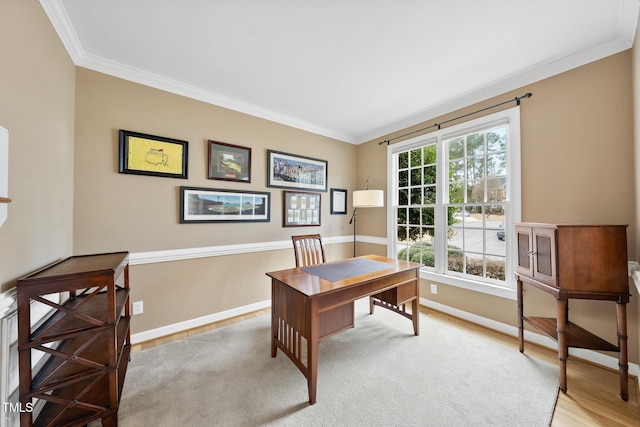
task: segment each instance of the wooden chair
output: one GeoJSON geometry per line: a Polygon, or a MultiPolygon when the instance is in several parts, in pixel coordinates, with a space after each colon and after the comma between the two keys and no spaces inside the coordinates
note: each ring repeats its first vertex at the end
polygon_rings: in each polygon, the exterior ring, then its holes
{"type": "Polygon", "coordinates": [[[326,262],[325,253],[322,242],[321,234],[311,234],[309,235],[305,235],[291,236],[293,244],[296,264],[296,267],[301,267],[318,264],[326,262]]]}

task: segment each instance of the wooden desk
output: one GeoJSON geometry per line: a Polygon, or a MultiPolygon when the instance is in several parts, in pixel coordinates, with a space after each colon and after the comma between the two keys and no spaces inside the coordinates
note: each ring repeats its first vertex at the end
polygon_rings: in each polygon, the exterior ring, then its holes
{"type": "MultiPolygon", "coordinates": [[[[272,304],[271,355],[275,358],[278,347],[290,358],[308,380],[309,403],[316,403],[318,347],[320,341],[354,326],[354,300],[371,295],[377,304],[409,318],[413,323],[414,334],[419,335],[419,272],[420,264],[372,255],[342,261],[332,262],[330,267],[342,267],[343,263],[359,260],[368,260],[388,264],[388,268],[338,280],[331,281],[305,271],[302,267],[266,273],[272,280],[272,304]],[[411,313],[405,312],[405,304],[411,302],[411,313]]],[[[372,303],[370,312],[374,313],[372,303]]]]}

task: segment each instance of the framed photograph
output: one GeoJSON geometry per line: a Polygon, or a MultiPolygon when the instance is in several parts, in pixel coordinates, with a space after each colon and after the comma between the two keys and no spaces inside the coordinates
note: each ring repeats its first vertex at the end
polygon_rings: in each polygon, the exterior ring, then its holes
{"type": "Polygon", "coordinates": [[[347,214],[347,189],[336,189],[332,188],[330,191],[331,198],[330,203],[331,214],[347,214]]]}
{"type": "Polygon", "coordinates": [[[227,222],[270,222],[270,192],[228,190],[180,186],[180,223],[227,222]]]}
{"type": "Polygon", "coordinates": [[[268,173],[267,186],[274,187],[318,191],[327,191],[327,161],[269,150],[267,152],[267,159],[268,163],[267,168],[268,173]]]}
{"type": "Polygon", "coordinates": [[[124,130],[119,130],[119,173],[146,175],[187,179],[188,147],[188,142],[180,140],[156,136],[124,130]]]}
{"type": "Polygon", "coordinates": [[[251,183],[251,148],[245,147],[219,142],[208,140],[208,178],[211,179],[244,182],[251,183]]]}
{"type": "Polygon", "coordinates": [[[321,214],[321,195],[317,193],[311,193],[292,191],[283,191],[283,227],[316,226],[321,226],[320,218],[321,214]]]}

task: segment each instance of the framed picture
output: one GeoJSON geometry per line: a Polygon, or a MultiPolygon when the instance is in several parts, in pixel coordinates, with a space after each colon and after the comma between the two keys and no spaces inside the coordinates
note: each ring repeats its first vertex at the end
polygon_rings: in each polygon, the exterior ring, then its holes
{"type": "Polygon", "coordinates": [[[270,222],[270,192],[263,192],[228,190],[180,186],[180,223],[227,222],[270,222]]]}
{"type": "Polygon", "coordinates": [[[330,203],[331,214],[347,214],[347,190],[343,189],[333,189],[333,187],[330,191],[331,198],[330,203]]]}
{"type": "Polygon", "coordinates": [[[211,179],[244,182],[251,183],[251,148],[245,147],[219,142],[208,140],[208,178],[211,179]]]}
{"type": "Polygon", "coordinates": [[[321,226],[320,218],[321,214],[321,195],[317,193],[311,193],[292,191],[283,191],[283,227],[314,226],[321,226]]]}
{"type": "Polygon", "coordinates": [[[268,163],[267,168],[268,174],[267,185],[270,187],[275,187],[306,190],[327,191],[327,161],[270,150],[267,150],[267,157],[268,163]]]}
{"type": "Polygon", "coordinates": [[[188,142],[180,140],[156,136],[124,130],[119,130],[119,173],[146,175],[187,179],[188,147],[188,142]]]}

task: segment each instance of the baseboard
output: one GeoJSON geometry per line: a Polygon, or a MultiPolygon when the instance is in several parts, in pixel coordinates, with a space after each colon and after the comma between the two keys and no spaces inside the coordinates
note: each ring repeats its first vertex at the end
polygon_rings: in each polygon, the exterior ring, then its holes
{"type": "MultiPolygon", "coordinates": [[[[421,297],[420,304],[424,306],[450,315],[461,319],[505,334],[517,338],[518,336],[518,328],[514,326],[509,325],[451,307],[421,297]]],[[[619,363],[618,358],[610,356],[591,350],[573,348],[569,348],[570,355],[613,370],[618,370],[619,363]]],[[[547,336],[525,330],[524,335],[525,341],[529,342],[557,351],[557,342],[547,336]]],[[[629,374],[635,376],[640,386],[640,365],[629,363],[629,374]]]]}
{"type": "Polygon", "coordinates": [[[264,301],[239,307],[232,309],[192,319],[130,335],[132,344],[136,344],[170,335],[176,333],[181,332],[209,324],[221,321],[267,308],[271,307],[271,300],[264,301]]]}

